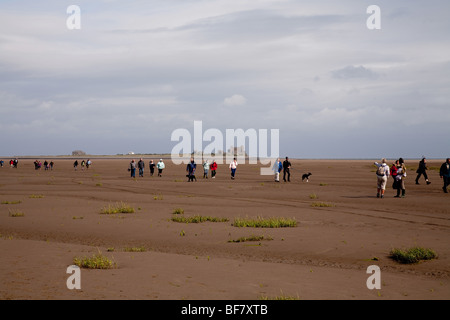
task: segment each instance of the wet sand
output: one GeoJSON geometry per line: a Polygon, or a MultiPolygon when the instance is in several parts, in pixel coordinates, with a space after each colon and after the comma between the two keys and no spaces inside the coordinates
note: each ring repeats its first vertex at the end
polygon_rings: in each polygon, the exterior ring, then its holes
{"type": "Polygon", "coordinates": [[[443,161],[432,160],[428,162],[431,185],[414,185],[418,160],[407,161],[408,173],[405,198],[395,198],[390,179],[384,199],[377,199],[375,169],[370,160],[294,160],[290,183],[275,183],[272,176],[259,176],[260,165],[238,165],[236,180],[231,180],[227,164],[219,165],[216,179],[202,179],[202,168],[197,169],[197,182],[188,183],[184,165],[176,166],[168,160],[162,177],[149,176],[147,156],[144,178],[131,179],[127,170],[129,159],[94,159],[90,170],[73,169],[73,160],[56,159],[53,171],[34,170],[33,160],[21,159],[16,170],[5,164],[0,173],[0,299],[86,299],[253,300],[286,296],[305,300],[328,299],[348,300],[409,299],[450,299],[450,195],[442,192],[442,182],[436,169],[443,161]],[[69,290],[66,285],[68,266],[73,264],[74,257],[90,256],[100,251],[117,263],[117,268],[105,270],[81,269],[81,290],[69,290]],[[403,265],[388,258],[391,248],[408,248],[414,246],[432,248],[439,258],[412,265],[403,265]],[[234,218],[293,217],[298,226],[287,228],[241,228],[233,226],[234,218]],[[227,222],[182,223],[171,221],[175,208],[183,208],[185,218],[197,215],[226,218],[227,222]],[[135,209],[135,213],[106,215],[100,213],[103,207],[115,202],[126,202],[135,209]],[[369,276],[366,271],[371,264],[381,268],[381,289],[368,290],[366,283],[369,276]],[[253,235],[271,237],[272,240],[234,243],[228,241],[253,235]],[[312,172],[309,182],[301,181],[301,174],[312,172]],[[127,252],[127,248],[145,248],[145,252],[127,252]],[[312,207],[318,202],[332,205],[328,207],[312,207]],[[15,212],[24,213],[20,218],[9,215],[15,212]]]}

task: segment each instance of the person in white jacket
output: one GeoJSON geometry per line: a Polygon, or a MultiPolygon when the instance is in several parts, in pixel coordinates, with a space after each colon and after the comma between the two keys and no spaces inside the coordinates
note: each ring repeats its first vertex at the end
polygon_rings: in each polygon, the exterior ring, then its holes
{"type": "Polygon", "coordinates": [[[237,161],[235,157],[232,162],[231,162],[229,167],[231,171],[231,179],[235,179],[235,175],[237,166],[237,164],[238,166],[237,161]]]}
{"type": "Polygon", "coordinates": [[[387,181],[390,174],[390,170],[388,165],[386,163],[386,159],[384,158],[383,157],[381,165],[377,162],[373,163],[377,166],[376,176],[377,174],[377,198],[383,198],[384,196],[387,181]]]}
{"type": "Polygon", "coordinates": [[[162,172],[165,167],[165,165],[162,159],[159,159],[161,160],[157,163],[158,175],[160,177],[162,177],[162,172]]]}

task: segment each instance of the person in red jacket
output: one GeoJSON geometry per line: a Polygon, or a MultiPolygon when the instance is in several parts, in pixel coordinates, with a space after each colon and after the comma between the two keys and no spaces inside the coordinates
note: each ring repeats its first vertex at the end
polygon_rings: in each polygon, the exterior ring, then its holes
{"type": "Polygon", "coordinates": [[[215,160],[214,160],[212,164],[210,165],[211,175],[214,180],[215,177],[217,168],[217,164],[215,160]]]}
{"type": "Polygon", "coordinates": [[[392,184],[393,189],[397,189],[397,182],[396,178],[397,174],[399,161],[397,159],[392,165],[390,169],[390,175],[393,179],[394,180],[393,185],[392,184]]]}

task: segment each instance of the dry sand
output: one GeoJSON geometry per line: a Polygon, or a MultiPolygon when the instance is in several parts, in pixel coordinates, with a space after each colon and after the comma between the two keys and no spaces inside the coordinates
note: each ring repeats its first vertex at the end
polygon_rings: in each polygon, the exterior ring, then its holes
{"type": "MultiPolygon", "coordinates": [[[[186,182],[184,165],[175,166],[168,159],[162,177],[149,176],[148,165],[149,158],[145,158],[146,170],[144,178],[131,179],[127,170],[129,159],[94,159],[91,169],[74,171],[71,160],[56,159],[53,171],[34,171],[33,160],[21,159],[17,170],[7,166],[0,168],[0,202],[21,202],[0,205],[0,299],[129,299],[256,300],[262,297],[275,298],[283,295],[307,300],[326,299],[450,299],[450,195],[442,193],[442,183],[436,170],[428,170],[432,185],[414,185],[415,169],[408,170],[406,198],[393,198],[394,192],[389,186],[384,199],[376,199],[376,179],[372,161],[317,160],[293,160],[291,183],[273,182],[273,176],[259,176],[260,165],[239,165],[235,181],[230,180],[227,164],[219,165],[217,179],[202,180],[202,169],[197,170],[197,183],[186,182]],[[90,256],[99,251],[114,260],[119,268],[106,270],[81,269],[81,290],[69,290],[66,285],[68,266],[73,264],[74,257],[90,256]],[[389,259],[390,248],[408,248],[414,246],[431,248],[440,256],[436,259],[413,265],[403,265],[389,259]],[[232,225],[234,217],[294,217],[299,224],[292,228],[239,228],[232,225]],[[229,222],[179,223],[170,220],[175,208],[182,208],[186,217],[197,215],[229,218],[229,222]],[[120,201],[127,202],[137,210],[134,214],[100,215],[103,206],[120,201]],[[369,290],[365,284],[369,276],[366,271],[371,264],[381,267],[381,289],[369,290]],[[271,241],[232,243],[228,241],[251,235],[263,235],[273,237],[271,241]],[[315,202],[329,203],[335,206],[319,208],[310,206],[315,202]],[[301,173],[312,172],[309,182],[301,182],[301,173]],[[145,247],[146,252],[126,252],[126,248],[145,247]],[[23,217],[11,217],[9,212],[22,211],[23,217]],[[30,198],[40,194],[42,198],[30,198]]],[[[430,161],[428,167],[438,167],[443,161],[430,161]]],[[[417,167],[418,161],[407,161],[408,168],[417,167]]]]}

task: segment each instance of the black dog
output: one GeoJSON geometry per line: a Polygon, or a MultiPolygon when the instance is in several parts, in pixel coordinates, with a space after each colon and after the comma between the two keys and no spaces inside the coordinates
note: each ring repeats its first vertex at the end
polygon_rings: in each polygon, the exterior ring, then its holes
{"type": "Polygon", "coordinates": [[[309,176],[313,174],[309,173],[306,173],[308,174],[303,174],[302,176],[302,180],[303,182],[306,178],[306,182],[309,182],[309,176]]]}

